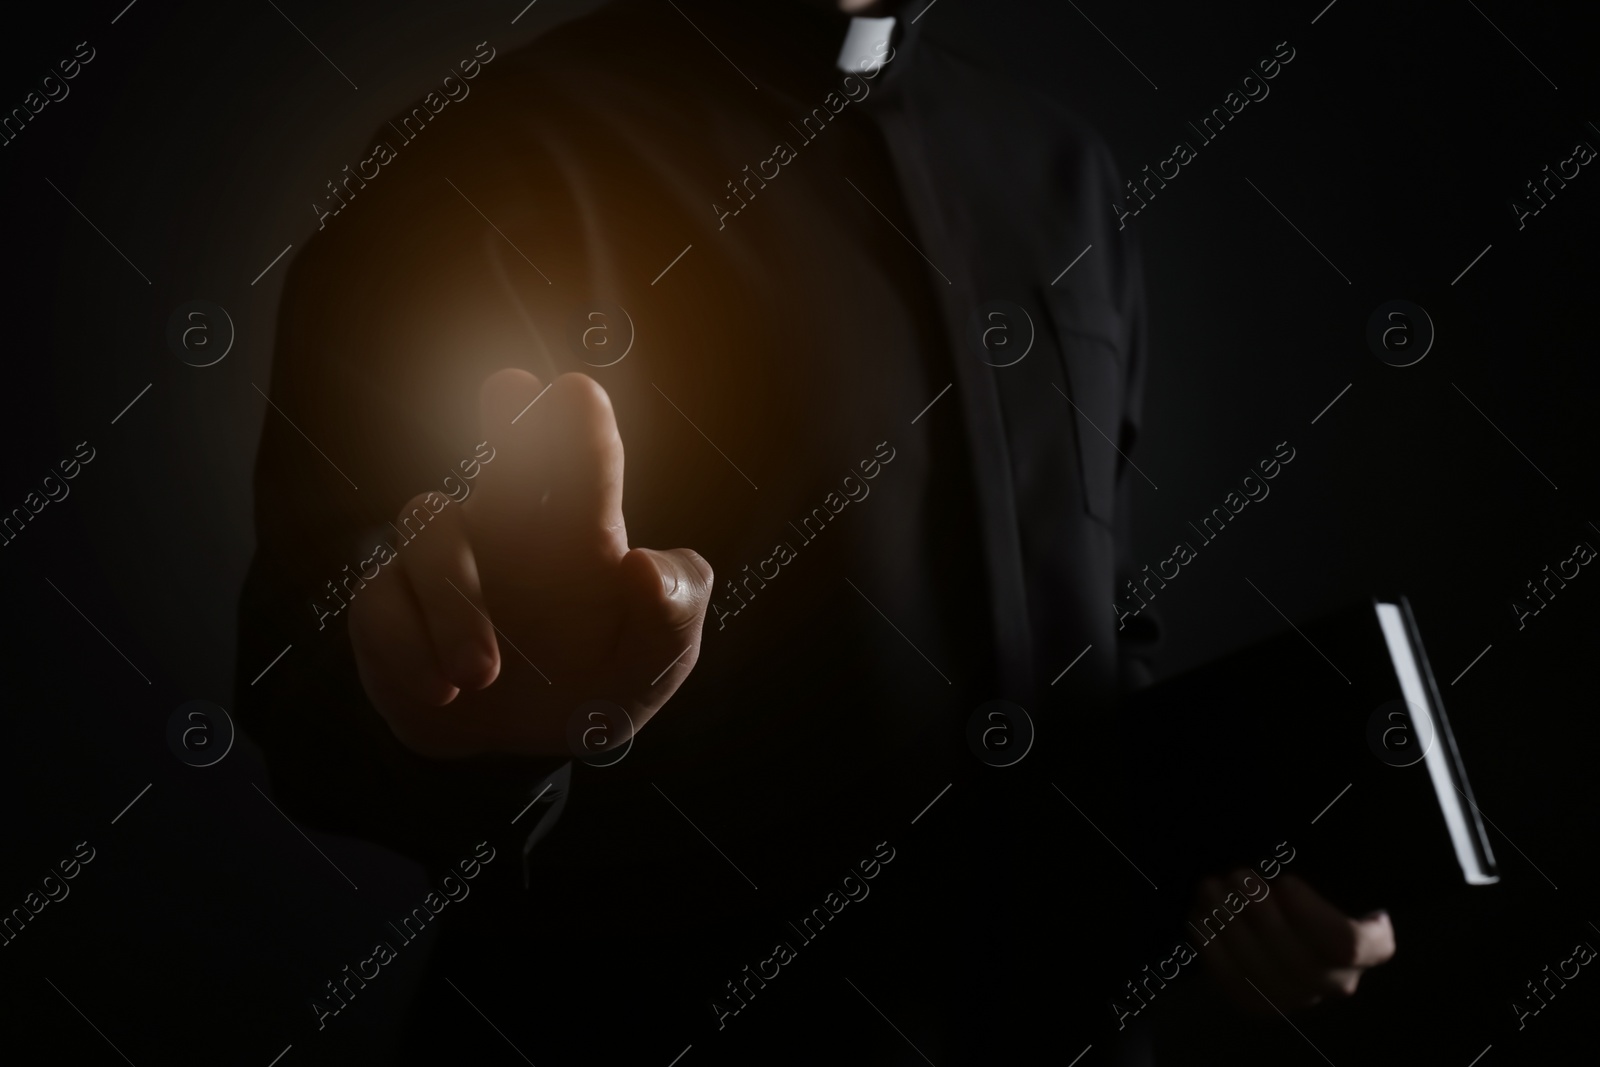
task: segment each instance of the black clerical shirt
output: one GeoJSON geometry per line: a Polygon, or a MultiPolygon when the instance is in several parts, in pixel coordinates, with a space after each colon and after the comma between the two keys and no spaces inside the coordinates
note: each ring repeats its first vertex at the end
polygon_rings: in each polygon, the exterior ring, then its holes
{"type": "MultiPolygon", "coordinates": [[[[714,0],[674,5],[624,1],[484,65],[469,94],[421,120],[379,128],[393,155],[376,178],[351,184],[291,269],[280,322],[271,395],[305,436],[269,419],[257,467],[258,552],[241,603],[241,663],[292,640],[297,648],[260,687],[240,685],[241,715],[270,755],[275,790],[292,812],[317,826],[378,839],[440,867],[489,838],[520,858],[531,825],[541,834],[524,867],[455,911],[445,959],[485,969],[490,999],[534,1057],[696,1054],[738,1062],[812,1062],[881,1006],[942,1064],[1056,1024],[1038,1010],[1103,977],[1056,961],[1096,958],[1096,937],[1061,914],[1096,902],[1087,869],[1099,867],[1051,784],[1094,799],[1113,760],[1104,740],[1123,636],[1111,599],[1144,354],[1136,253],[1110,225],[1111,163],[1097,139],[1041,101],[952,60],[899,26],[889,61],[869,76],[832,69],[847,19],[805,8],[714,0]],[[624,507],[631,545],[696,548],[717,570],[717,586],[696,670],[619,764],[572,763],[555,794],[541,788],[560,761],[422,759],[401,748],[364,698],[344,630],[340,582],[406,502],[475,453],[478,383],[501,367],[591,374],[611,395],[627,456],[624,507]],[[970,715],[996,697],[1026,706],[1039,735],[1033,759],[1002,770],[981,763],[970,747],[970,715]],[[306,438],[353,476],[359,491],[328,469],[306,438]],[[803,922],[821,906],[826,933],[803,922]]],[[[907,1050],[892,1028],[877,1027],[841,1060],[888,1063],[907,1050]]],[[[1060,1020],[1096,1017],[1081,1004],[1061,1008],[1060,1020]]],[[[420,1014],[414,1049],[437,1030],[420,1014]]]]}

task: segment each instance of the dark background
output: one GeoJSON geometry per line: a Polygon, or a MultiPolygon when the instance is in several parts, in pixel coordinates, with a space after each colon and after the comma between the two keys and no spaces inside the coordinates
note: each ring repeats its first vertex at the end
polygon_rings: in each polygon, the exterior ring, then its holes
{"type": "MultiPolygon", "coordinates": [[[[1157,161],[1280,40],[1297,52],[1270,86],[1129,224],[1145,247],[1154,354],[1138,464],[1160,488],[1136,485],[1140,561],[1155,564],[1280,440],[1297,448],[1296,462],[1156,599],[1166,628],[1164,675],[1285,628],[1247,579],[1297,620],[1374,589],[1410,595],[1442,684],[1490,648],[1445,694],[1505,879],[1426,913],[1395,917],[1400,951],[1352,1003],[1295,1018],[1331,1062],[1428,1061],[1537,1062],[1589,1037],[1600,979],[1581,976],[1519,1034],[1509,1005],[1526,981],[1600,935],[1593,845],[1595,578],[1586,570],[1520,632],[1508,604],[1523,583],[1600,536],[1593,477],[1595,229],[1600,183],[1592,163],[1519,232],[1509,200],[1582,138],[1599,147],[1593,28],[1568,7],[1338,2],[1127,5],[938,0],[921,24],[942,45],[1063,101],[1102,131],[1128,177],[1157,161]],[[1428,358],[1406,369],[1380,363],[1363,339],[1369,313],[1394,297],[1422,304],[1438,331],[1428,358]]],[[[346,1054],[377,1060],[408,987],[391,977],[318,1036],[304,999],[359,948],[379,915],[408,909],[428,888],[418,868],[378,847],[311,834],[326,863],[265,799],[265,770],[245,739],[215,768],[187,768],[166,747],[167,717],[187,699],[226,702],[234,674],[266,666],[233,663],[236,598],[252,549],[250,474],[262,418],[283,260],[251,283],[284,247],[308,239],[323,182],[360,157],[371,131],[485,39],[503,53],[593,4],[540,0],[512,26],[522,3],[210,4],[118,0],[9,15],[0,43],[0,108],[10,109],[84,39],[98,54],[0,155],[5,262],[2,510],[9,511],[84,439],[97,457],[1,554],[9,702],[1,909],[10,909],[82,839],[98,856],[0,957],[6,996],[0,1048],[86,1063],[162,1061],[263,1064],[346,1054]],[[196,298],[226,306],[238,334],[228,358],[203,370],[180,363],[164,341],[172,310],[196,298]]],[[[1201,1005],[1165,1020],[1173,1062],[1244,1039],[1201,1005]]],[[[1252,1037],[1292,1063],[1323,1059],[1275,1016],[1252,1037]]],[[[488,1063],[513,1055],[488,1032],[463,1033],[464,1057],[488,1063]]]]}

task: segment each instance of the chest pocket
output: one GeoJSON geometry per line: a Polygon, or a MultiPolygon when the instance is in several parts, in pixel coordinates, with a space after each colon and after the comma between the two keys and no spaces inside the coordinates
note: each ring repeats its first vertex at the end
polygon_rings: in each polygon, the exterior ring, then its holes
{"type": "Polygon", "coordinates": [[[1085,510],[1108,526],[1113,524],[1125,397],[1127,362],[1124,325],[1112,304],[1103,297],[1076,288],[1041,287],[1041,297],[1050,321],[1064,373],[1067,401],[1057,397],[1073,419],[1085,510]]]}

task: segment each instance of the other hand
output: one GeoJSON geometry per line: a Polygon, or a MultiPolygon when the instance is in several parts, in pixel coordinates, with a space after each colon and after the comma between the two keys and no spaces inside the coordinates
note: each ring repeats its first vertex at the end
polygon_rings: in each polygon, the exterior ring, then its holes
{"type": "MultiPolygon", "coordinates": [[[[1347,917],[1297,876],[1285,873],[1272,892],[1259,899],[1252,898],[1201,951],[1206,967],[1232,1001],[1247,1012],[1269,1014],[1313,1005],[1328,997],[1348,997],[1355,992],[1364,972],[1391,959],[1396,951],[1394,928],[1386,911],[1361,918],[1347,917]]],[[[1228,911],[1223,898],[1250,873],[1240,870],[1226,879],[1206,879],[1197,892],[1192,919],[1196,926],[1216,908],[1228,911]]]]}

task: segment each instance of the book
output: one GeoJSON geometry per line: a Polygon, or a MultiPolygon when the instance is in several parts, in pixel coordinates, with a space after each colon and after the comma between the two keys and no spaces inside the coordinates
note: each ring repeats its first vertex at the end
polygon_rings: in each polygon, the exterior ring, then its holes
{"type": "Polygon", "coordinates": [[[1130,797],[1123,811],[1131,859],[1157,888],[1169,910],[1187,909],[1200,878],[1240,870],[1291,869],[1349,915],[1414,906],[1458,887],[1494,884],[1500,877],[1450,721],[1409,602],[1403,597],[1368,599],[1191,671],[1128,695],[1119,716],[1130,797]]]}

